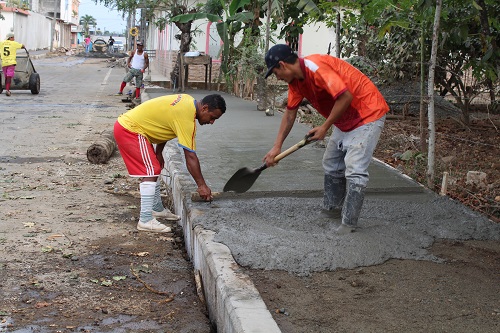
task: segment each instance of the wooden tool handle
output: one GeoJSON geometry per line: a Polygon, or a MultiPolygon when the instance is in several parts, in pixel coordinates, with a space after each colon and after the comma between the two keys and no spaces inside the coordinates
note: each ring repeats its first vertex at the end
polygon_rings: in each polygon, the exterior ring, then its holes
{"type": "MultiPolygon", "coordinates": [[[[192,192],[191,195],[191,201],[194,202],[204,202],[206,201],[202,198],[201,197],[198,192],[192,192]]],[[[212,192],[212,197],[215,198],[219,197],[221,194],[221,192],[212,192]]]]}
{"type": "Polygon", "coordinates": [[[275,157],[274,161],[277,162],[291,154],[301,148],[308,144],[309,144],[314,141],[312,141],[308,139],[312,136],[310,135],[306,135],[301,141],[279,154],[275,157]]]}

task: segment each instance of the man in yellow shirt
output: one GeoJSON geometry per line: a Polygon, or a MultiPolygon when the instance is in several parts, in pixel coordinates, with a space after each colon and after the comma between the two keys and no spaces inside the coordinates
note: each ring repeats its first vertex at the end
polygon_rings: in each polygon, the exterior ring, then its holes
{"type": "Polygon", "coordinates": [[[170,228],[157,221],[156,218],[163,218],[169,220],[178,220],[179,216],[173,214],[163,206],[160,195],[160,184],[158,179],[164,164],[162,152],[167,141],[177,138],[179,146],[183,149],[187,168],[198,187],[197,191],[204,200],[208,201],[212,199],[211,189],[207,185],[202,174],[200,164],[196,152],[196,119],[200,125],[212,124],[224,114],[226,109],[226,103],[222,96],[215,94],[205,96],[200,102],[185,93],[176,95],[167,95],[152,99],[119,116],[114,126],[114,135],[120,152],[130,176],[141,178],[140,190],[141,200],[140,218],[137,226],[138,230],[158,232],[171,232],[170,228]]]}
{"type": "Polygon", "coordinates": [[[26,48],[23,44],[14,41],[14,33],[8,33],[4,42],[0,42],[0,55],[2,63],[2,68],[5,78],[5,82],[6,96],[11,96],[10,88],[12,80],[14,76],[15,72],[17,49],[26,48]]]}

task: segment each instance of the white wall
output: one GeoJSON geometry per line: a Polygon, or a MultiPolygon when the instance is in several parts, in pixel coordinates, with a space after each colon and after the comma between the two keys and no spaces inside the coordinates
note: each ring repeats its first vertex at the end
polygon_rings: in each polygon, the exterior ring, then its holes
{"type": "Polygon", "coordinates": [[[0,20],[0,38],[4,40],[7,33],[14,32],[15,36],[15,40],[25,45],[30,50],[46,49],[50,47],[51,29],[51,21],[41,14],[30,12],[28,16],[12,12],[2,12],[2,14],[5,18],[5,20],[0,20]]]}
{"type": "Polygon", "coordinates": [[[331,55],[335,55],[335,43],[336,39],[335,30],[332,28],[327,28],[325,24],[315,24],[304,27],[304,33],[301,39],[301,52],[300,56],[306,56],[312,54],[326,54],[328,50],[329,43],[331,43],[331,55]]]}

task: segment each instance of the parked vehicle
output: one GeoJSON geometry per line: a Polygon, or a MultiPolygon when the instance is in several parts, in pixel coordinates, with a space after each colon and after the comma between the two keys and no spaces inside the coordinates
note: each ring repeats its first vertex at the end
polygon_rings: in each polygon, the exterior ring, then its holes
{"type": "Polygon", "coordinates": [[[116,39],[113,45],[114,49],[114,52],[123,52],[124,50],[124,45],[123,41],[117,40],[116,39]]]}

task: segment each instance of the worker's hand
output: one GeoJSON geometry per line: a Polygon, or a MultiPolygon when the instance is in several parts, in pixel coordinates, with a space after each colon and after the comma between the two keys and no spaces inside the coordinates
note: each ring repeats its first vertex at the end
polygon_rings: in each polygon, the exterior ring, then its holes
{"type": "Polygon", "coordinates": [[[326,128],[323,126],[317,126],[319,127],[315,127],[308,132],[308,135],[311,135],[309,139],[310,141],[323,140],[325,137],[328,130],[328,128],[326,128]]]}
{"type": "Polygon", "coordinates": [[[264,156],[263,160],[269,168],[270,167],[274,166],[278,163],[274,161],[276,156],[280,153],[280,149],[276,148],[278,147],[274,147],[264,156]]]}
{"type": "Polygon", "coordinates": [[[206,201],[212,201],[213,197],[211,191],[211,190],[207,185],[203,185],[199,187],[198,187],[197,191],[201,198],[206,201]]]}

